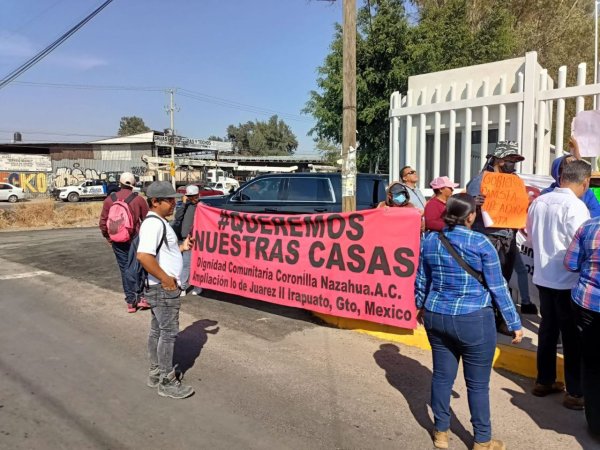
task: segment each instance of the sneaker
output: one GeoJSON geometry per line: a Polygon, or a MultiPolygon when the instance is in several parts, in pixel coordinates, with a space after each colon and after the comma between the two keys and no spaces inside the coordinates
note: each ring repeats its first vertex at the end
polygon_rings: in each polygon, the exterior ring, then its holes
{"type": "Polygon", "coordinates": [[[191,294],[197,296],[201,295],[202,291],[202,288],[198,287],[197,287],[192,290],[191,294]]]}
{"type": "Polygon", "coordinates": [[[158,393],[160,396],[173,398],[176,399],[181,399],[186,398],[194,394],[194,389],[190,386],[182,385],[180,381],[176,378],[175,370],[172,370],[167,376],[163,376],[160,381],[158,385],[158,393]]]}
{"type": "Polygon", "coordinates": [[[527,304],[521,304],[521,308],[520,309],[522,314],[538,315],[538,310],[537,306],[533,303],[529,303],[527,304]]]}
{"type": "Polygon", "coordinates": [[[479,443],[475,442],[473,448],[473,450],[506,450],[506,446],[502,441],[493,439],[489,441],[484,443],[479,443]]]}
{"type": "Polygon", "coordinates": [[[563,406],[568,409],[575,410],[583,410],[585,405],[583,397],[576,397],[571,395],[565,392],[565,396],[563,400],[563,406]]]}
{"type": "Polygon", "coordinates": [[[547,385],[541,384],[536,382],[532,390],[532,394],[539,397],[544,397],[550,394],[559,393],[563,392],[565,388],[564,383],[560,382],[556,382],[551,385],[547,385]]]}
{"type": "Polygon", "coordinates": [[[433,439],[433,443],[435,448],[442,449],[448,449],[449,447],[448,436],[448,432],[446,431],[442,432],[440,431],[434,430],[433,439]]]}
{"type": "Polygon", "coordinates": [[[151,307],[149,303],[147,301],[145,297],[141,297],[137,304],[137,307],[141,309],[150,309],[151,307]]]}
{"type": "Polygon", "coordinates": [[[137,310],[136,306],[133,304],[127,303],[127,312],[130,313],[135,313],[137,310]]]}
{"type": "Polygon", "coordinates": [[[157,388],[160,382],[160,372],[158,367],[154,369],[150,369],[147,381],[147,386],[153,388],[157,388]]]}

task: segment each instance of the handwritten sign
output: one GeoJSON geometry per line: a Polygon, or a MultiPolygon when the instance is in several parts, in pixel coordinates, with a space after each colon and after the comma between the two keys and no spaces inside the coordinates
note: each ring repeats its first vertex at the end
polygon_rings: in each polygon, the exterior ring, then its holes
{"type": "Polygon", "coordinates": [[[495,228],[505,228],[520,229],[525,227],[529,202],[529,198],[523,181],[518,175],[490,172],[486,172],[483,177],[481,187],[481,193],[486,196],[485,202],[482,206],[482,214],[485,226],[495,228]]]}
{"type": "Polygon", "coordinates": [[[600,156],[600,111],[593,110],[579,112],[573,120],[572,127],[574,137],[576,138],[581,156],[588,157],[600,156]]]}
{"type": "Polygon", "coordinates": [[[414,292],[414,282],[419,259],[419,247],[421,216],[416,208],[384,208],[346,213],[300,215],[279,215],[253,214],[223,210],[201,205],[195,210],[195,244],[192,251],[191,281],[194,285],[278,304],[306,309],[336,316],[360,319],[405,328],[416,328],[414,292]]]}

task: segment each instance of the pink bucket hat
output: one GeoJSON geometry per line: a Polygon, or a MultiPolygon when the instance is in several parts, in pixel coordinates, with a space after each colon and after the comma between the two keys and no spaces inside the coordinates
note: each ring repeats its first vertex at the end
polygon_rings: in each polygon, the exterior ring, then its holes
{"type": "Polygon", "coordinates": [[[453,182],[450,178],[446,176],[441,176],[443,177],[438,177],[431,181],[430,186],[434,189],[440,189],[446,187],[455,188],[459,186],[459,184],[453,182]]]}

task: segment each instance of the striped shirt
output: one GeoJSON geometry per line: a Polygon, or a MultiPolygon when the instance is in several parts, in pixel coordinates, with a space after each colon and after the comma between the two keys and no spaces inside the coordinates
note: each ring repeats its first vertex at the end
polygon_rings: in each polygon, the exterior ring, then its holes
{"type": "Polygon", "coordinates": [[[471,313],[492,305],[492,301],[497,305],[510,331],[521,329],[521,322],[509,293],[506,282],[502,275],[501,268],[497,252],[486,236],[462,226],[457,226],[452,229],[444,228],[443,232],[461,257],[474,269],[482,273],[488,287],[488,290],[472,276],[465,271],[443,246],[436,232],[432,232],[422,239],[420,261],[416,279],[416,305],[418,309],[424,308],[432,312],[451,315],[461,315],[471,313]]]}
{"type": "Polygon", "coordinates": [[[577,230],[564,258],[564,265],[569,271],[578,272],[580,273],[578,281],[572,290],[572,298],[575,303],[584,308],[595,312],[600,313],[600,217],[596,217],[587,221],[577,230]]]}

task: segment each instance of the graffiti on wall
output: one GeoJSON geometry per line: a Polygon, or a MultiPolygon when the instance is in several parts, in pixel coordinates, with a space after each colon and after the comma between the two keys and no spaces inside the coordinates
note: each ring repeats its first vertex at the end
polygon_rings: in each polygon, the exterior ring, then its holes
{"type": "Polygon", "coordinates": [[[0,182],[5,182],[24,189],[25,193],[42,194],[48,192],[48,175],[43,172],[34,173],[26,172],[0,172],[0,182]]]}
{"type": "Polygon", "coordinates": [[[105,180],[109,182],[114,182],[118,181],[121,172],[99,171],[95,169],[84,168],[74,165],[74,167],[58,167],[54,176],[54,186],[58,188],[75,185],[85,180],[105,180]]]}

